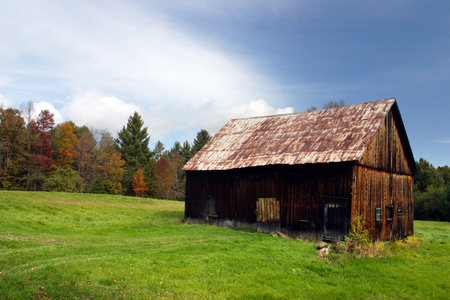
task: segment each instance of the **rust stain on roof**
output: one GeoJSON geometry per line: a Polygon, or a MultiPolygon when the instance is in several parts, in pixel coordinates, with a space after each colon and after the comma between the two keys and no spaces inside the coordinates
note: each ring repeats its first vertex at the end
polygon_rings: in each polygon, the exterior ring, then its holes
{"type": "Polygon", "coordinates": [[[338,108],[291,114],[230,120],[182,169],[188,171],[225,170],[270,165],[289,165],[355,161],[360,160],[377,130],[394,103],[395,98],[338,108]]]}

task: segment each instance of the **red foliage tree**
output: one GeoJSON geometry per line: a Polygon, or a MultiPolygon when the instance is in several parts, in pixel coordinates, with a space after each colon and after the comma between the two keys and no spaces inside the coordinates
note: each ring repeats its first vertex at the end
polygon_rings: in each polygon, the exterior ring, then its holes
{"type": "Polygon", "coordinates": [[[34,140],[31,144],[33,151],[33,158],[32,156],[33,165],[42,168],[42,170],[47,170],[54,166],[53,157],[54,152],[51,147],[51,132],[55,124],[54,119],[54,114],[47,110],[41,111],[36,120],[33,124],[33,130],[34,140]]]}
{"type": "Polygon", "coordinates": [[[31,149],[31,155],[28,166],[27,189],[32,190],[41,190],[45,178],[44,173],[55,166],[53,159],[53,151],[51,146],[52,130],[54,126],[54,115],[47,110],[41,111],[36,120],[31,123],[31,133],[32,133],[30,145],[31,149]]]}

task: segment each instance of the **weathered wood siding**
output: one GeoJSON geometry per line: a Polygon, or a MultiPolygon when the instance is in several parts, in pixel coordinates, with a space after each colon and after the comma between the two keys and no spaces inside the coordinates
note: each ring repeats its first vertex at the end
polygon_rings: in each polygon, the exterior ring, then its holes
{"type": "Polygon", "coordinates": [[[372,239],[379,239],[386,240],[396,238],[402,238],[413,233],[413,181],[412,176],[379,170],[359,165],[355,165],[354,181],[352,199],[352,221],[357,211],[362,216],[366,223],[366,228],[368,229],[372,239]],[[381,208],[382,213],[380,222],[376,220],[376,207],[381,208]],[[387,214],[388,210],[392,210],[392,220],[387,214]],[[399,207],[401,207],[401,216],[399,219],[399,207]]]}
{"type": "Polygon", "coordinates": [[[359,163],[363,165],[377,169],[403,174],[407,174],[411,175],[412,173],[407,160],[402,144],[396,123],[394,119],[392,111],[390,111],[380,126],[376,134],[372,140],[359,163]]]}
{"type": "Polygon", "coordinates": [[[259,198],[273,198],[280,202],[280,223],[282,232],[294,237],[321,238],[323,231],[323,199],[344,199],[350,207],[353,164],[349,163],[341,163],[339,164],[325,164],[290,166],[272,166],[221,171],[188,171],[186,175],[186,206],[185,215],[186,219],[208,220],[220,224],[228,224],[223,220],[231,220],[237,224],[257,224],[257,202],[259,198]],[[207,212],[208,201],[215,201],[215,212],[207,212]]]}
{"type": "Polygon", "coordinates": [[[413,182],[412,173],[407,160],[393,113],[390,111],[384,120],[359,163],[354,167],[354,175],[352,207],[352,221],[356,212],[361,214],[373,239],[380,239],[385,240],[404,237],[413,233],[413,182]],[[376,221],[376,207],[381,208],[382,216],[380,221],[376,221]],[[386,212],[392,212],[392,219],[387,216],[386,212]],[[398,218],[400,206],[401,210],[401,218],[398,218]]]}

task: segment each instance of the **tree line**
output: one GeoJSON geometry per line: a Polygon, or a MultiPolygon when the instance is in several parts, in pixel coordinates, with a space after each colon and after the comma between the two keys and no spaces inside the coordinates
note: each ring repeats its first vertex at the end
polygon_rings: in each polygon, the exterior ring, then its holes
{"type": "Polygon", "coordinates": [[[446,165],[442,167],[435,167],[423,158],[421,158],[416,163],[417,174],[414,177],[414,219],[427,220],[450,221],[450,168],[446,165]]]}
{"type": "Polygon", "coordinates": [[[192,145],[187,141],[182,144],[177,141],[170,150],[166,150],[162,142],[158,141],[153,149],[148,148],[150,138],[141,116],[136,112],[130,116],[127,123],[118,133],[117,138],[113,137],[109,131],[79,126],[70,121],[55,125],[54,116],[49,110],[43,110],[33,119],[34,103],[30,101],[21,105],[21,109],[0,107],[0,189],[42,191],[88,192],[95,193],[133,195],[143,197],[183,200],[185,192],[185,174],[181,169],[186,162],[208,142],[211,137],[207,131],[203,129],[197,133],[192,145]]]}
{"type": "MultiPolygon", "coordinates": [[[[42,110],[36,118],[32,118],[34,111],[34,104],[30,100],[18,109],[0,107],[0,189],[20,190],[82,192],[131,195],[154,198],[183,200],[185,193],[185,174],[180,168],[212,138],[206,130],[199,131],[191,146],[187,140],[182,144],[177,141],[170,150],[166,150],[162,142],[158,141],[152,151],[149,147],[150,137],[140,115],[136,112],[131,116],[115,138],[106,130],[100,130],[77,125],[70,121],[55,125],[53,114],[47,110],[42,110]]],[[[417,173],[414,177],[414,209],[415,219],[450,221],[450,168],[446,166],[436,168],[421,157],[416,163],[417,173]]],[[[345,106],[344,102],[330,102],[324,108],[345,106]]],[[[313,106],[310,111],[317,109],[313,106]]]]}

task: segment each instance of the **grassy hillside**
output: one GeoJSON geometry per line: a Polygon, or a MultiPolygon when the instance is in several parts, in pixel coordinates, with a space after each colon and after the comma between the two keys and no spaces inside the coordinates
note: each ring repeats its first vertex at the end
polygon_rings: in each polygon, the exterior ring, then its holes
{"type": "Polygon", "coordinates": [[[386,258],[357,259],[336,255],[330,260],[319,259],[313,242],[284,239],[248,231],[182,223],[184,203],[178,202],[116,196],[79,194],[0,191],[0,298],[5,299],[76,299],[146,299],[159,296],[178,299],[291,298],[341,298],[358,299],[427,298],[450,299],[448,273],[450,266],[450,224],[441,222],[415,222],[416,236],[423,240],[418,249],[398,249],[386,258]]]}

